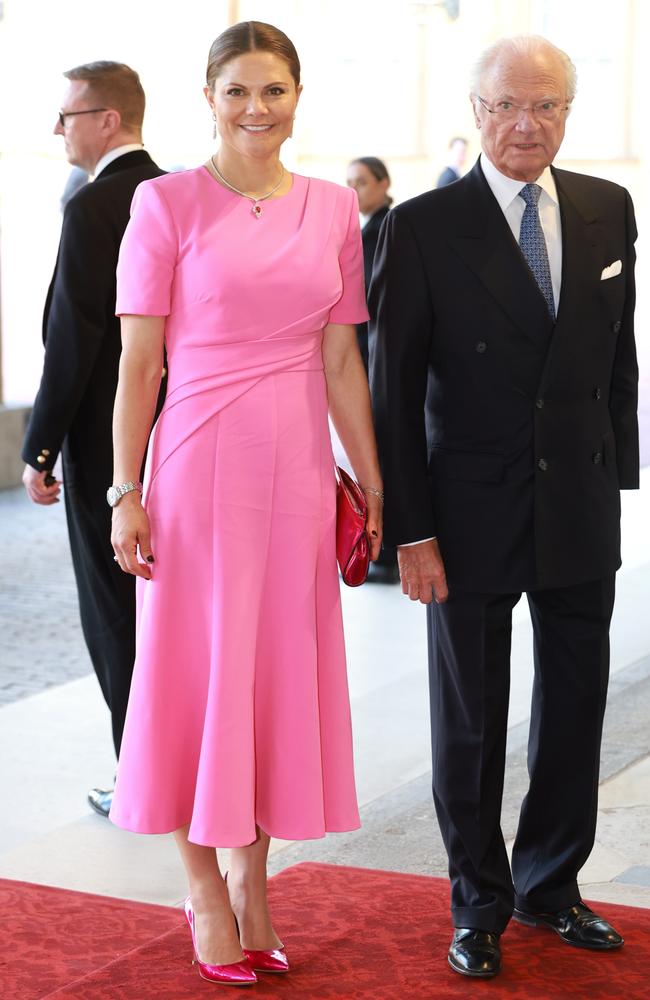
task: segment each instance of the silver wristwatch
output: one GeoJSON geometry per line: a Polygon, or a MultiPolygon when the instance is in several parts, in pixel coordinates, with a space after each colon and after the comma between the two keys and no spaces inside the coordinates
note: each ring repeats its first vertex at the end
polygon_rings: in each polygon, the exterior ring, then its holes
{"type": "Polygon", "coordinates": [[[117,486],[110,486],[106,495],[107,502],[110,507],[115,507],[123,496],[128,493],[134,491],[138,491],[141,495],[143,487],[142,483],[130,481],[117,486]]]}

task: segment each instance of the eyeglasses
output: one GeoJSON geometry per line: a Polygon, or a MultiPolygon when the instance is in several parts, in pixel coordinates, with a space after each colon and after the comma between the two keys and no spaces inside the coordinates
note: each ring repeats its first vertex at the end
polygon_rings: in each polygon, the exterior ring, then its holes
{"type": "Polygon", "coordinates": [[[59,111],[58,114],[59,122],[62,128],[65,128],[67,118],[78,115],[101,112],[109,110],[105,108],[99,108],[95,109],[89,109],[76,111],[66,112],[59,111]]]}
{"type": "Polygon", "coordinates": [[[569,110],[568,103],[553,99],[538,102],[530,106],[519,106],[507,100],[498,101],[495,107],[491,108],[481,96],[476,95],[478,100],[488,113],[506,121],[518,119],[523,111],[529,112],[536,120],[554,121],[558,120],[562,113],[569,110]]]}

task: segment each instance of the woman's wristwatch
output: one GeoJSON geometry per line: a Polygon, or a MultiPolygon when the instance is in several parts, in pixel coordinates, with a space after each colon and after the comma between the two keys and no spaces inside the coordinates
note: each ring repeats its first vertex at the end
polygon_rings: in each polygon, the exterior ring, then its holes
{"type": "Polygon", "coordinates": [[[115,507],[123,496],[128,493],[133,491],[137,491],[142,495],[142,483],[130,481],[114,487],[114,485],[110,486],[106,495],[107,502],[110,507],[115,507]]]}

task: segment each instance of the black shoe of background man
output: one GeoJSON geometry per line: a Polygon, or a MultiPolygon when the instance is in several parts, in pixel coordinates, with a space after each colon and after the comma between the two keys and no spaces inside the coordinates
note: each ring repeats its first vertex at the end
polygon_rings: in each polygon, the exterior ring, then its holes
{"type": "Polygon", "coordinates": [[[95,812],[104,817],[108,817],[112,803],[114,788],[104,790],[93,787],[88,794],[87,799],[88,803],[95,812]]]}
{"type": "Polygon", "coordinates": [[[624,940],[607,921],[596,914],[584,903],[580,902],[572,907],[552,913],[531,913],[518,909],[514,909],[514,919],[524,925],[549,929],[557,933],[563,941],[576,947],[602,951],[617,949],[623,945],[624,940]]]}
{"type": "Polygon", "coordinates": [[[498,934],[470,928],[455,928],[448,954],[448,962],[453,970],[463,975],[478,978],[491,978],[501,971],[501,954],[498,934]]]}

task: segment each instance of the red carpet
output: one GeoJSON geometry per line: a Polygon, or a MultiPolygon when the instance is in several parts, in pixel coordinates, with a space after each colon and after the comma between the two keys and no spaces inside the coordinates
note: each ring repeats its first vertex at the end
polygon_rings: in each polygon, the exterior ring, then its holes
{"type": "Polygon", "coordinates": [[[0,996],[5,1000],[199,1000],[203,997],[244,996],[257,1000],[445,1000],[449,998],[487,997],[550,1000],[614,1000],[647,1000],[650,996],[650,911],[601,903],[597,909],[623,933],[627,943],[619,953],[595,954],[566,946],[552,934],[511,924],[503,938],[504,970],[495,980],[476,982],[459,976],[446,967],[446,952],[450,935],[447,881],[417,876],[303,863],[276,876],[269,885],[275,922],[285,941],[293,968],[289,976],[262,977],[256,986],[238,992],[202,981],[191,964],[190,938],[181,911],[0,879],[0,996]]]}

